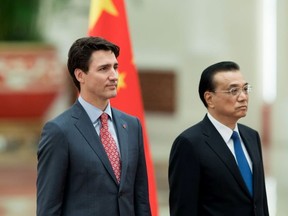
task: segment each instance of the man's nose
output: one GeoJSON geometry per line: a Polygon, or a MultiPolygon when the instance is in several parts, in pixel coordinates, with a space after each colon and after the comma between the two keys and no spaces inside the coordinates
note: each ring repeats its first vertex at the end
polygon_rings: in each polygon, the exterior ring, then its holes
{"type": "Polygon", "coordinates": [[[109,77],[110,79],[117,80],[118,78],[118,70],[113,68],[112,67],[109,77]]]}

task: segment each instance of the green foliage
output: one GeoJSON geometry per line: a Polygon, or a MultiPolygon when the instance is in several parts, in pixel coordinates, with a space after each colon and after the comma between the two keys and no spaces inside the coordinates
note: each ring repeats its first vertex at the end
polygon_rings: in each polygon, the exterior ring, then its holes
{"type": "Polygon", "coordinates": [[[0,7],[0,40],[9,41],[35,41],[41,40],[41,35],[38,26],[37,19],[39,11],[40,4],[40,0],[1,0],[0,7]]]}
{"type": "Polygon", "coordinates": [[[58,10],[66,4],[69,0],[0,0],[0,41],[41,41],[42,39],[41,30],[41,26],[39,20],[40,7],[41,7],[44,1],[52,1],[50,2],[54,9],[58,10]]]}

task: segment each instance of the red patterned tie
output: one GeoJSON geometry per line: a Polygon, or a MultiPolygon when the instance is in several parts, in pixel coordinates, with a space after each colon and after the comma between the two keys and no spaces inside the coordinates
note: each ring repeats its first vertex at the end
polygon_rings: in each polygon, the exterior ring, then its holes
{"type": "Polygon", "coordinates": [[[105,113],[103,113],[100,118],[101,120],[100,136],[101,140],[102,143],[109,159],[118,183],[120,182],[121,168],[121,164],[119,152],[117,148],[116,143],[112,136],[109,132],[108,127],[108,115],[105,113]]]}

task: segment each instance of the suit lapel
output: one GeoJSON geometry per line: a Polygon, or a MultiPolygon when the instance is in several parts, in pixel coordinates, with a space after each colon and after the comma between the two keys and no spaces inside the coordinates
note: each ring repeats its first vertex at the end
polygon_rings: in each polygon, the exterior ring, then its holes
{"type": "Polygon", "coordinates": [[[121,175],[120,188],[122,184],[123,185],[124,180],[127,173],[128,163],[128,132],[129,130],[128,125],[121,117],[122,114],[118,111],[112,108],[112,111],[113,119],[116,129],[119,146],[121,154],[121,175]]]}
{"type": "Polygon", "coordinates": [[[251,158],[252,163],[254,163],[258,160],[259,160],[256,153],[258,152],[257,147],[257,140],[250,135],[252,134],[246,133],[248,132],[239,125],[239,131],[242,139],[245,145],[245,146],[250,158],[251,158]]]}
{"type": "Polygon", "coordinates": [[[114,180],[116,184],[118,184],[112,168],[104,148],[96,131],[89,117],[84,109],[80,104],[78,100],[73,107],[72,110],[72,116],[75,120],[74,124],[75,126],[79,131],[83,137],[102,162],[107,171],[114,180]]]}
{"type": "Polygon", "coordinates": [[[257,146],[257,141],[256,139],[252,137],[250,133],[247,133],[247,130],[243,129],[240,124],[239,126],[238,126],[241,137],[245,145],[247,151],[251,160],[253,169],[253,193],[256,194],[258,189],[257,184],[254,184],[260,181],[259,177],[261,176],[260,171],[258,168],[259,167],[258,164],[260,163],[260,159],[257,155],[256,153],[258,152],[257,146]]]}
{"type": "Polygon", "coordinates": [[[233,155],[225,142],[219,133],[214,126],[210,121],[206,115],[203,121],[204,125],[204,137],[206,137],[206,142],[210,147],[217,155],[223,162],[235,179],[246,193],[249,194],[249,192],[242,177],[237,164],[233,155]]]}

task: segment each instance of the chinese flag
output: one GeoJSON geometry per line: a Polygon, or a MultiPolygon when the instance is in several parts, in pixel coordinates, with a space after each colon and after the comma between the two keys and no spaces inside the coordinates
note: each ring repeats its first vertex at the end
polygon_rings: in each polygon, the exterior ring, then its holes
{"type": "Polygon", "coordinates": [[[88,34],[91,36],[100,36],[120,46],[120,56],[118,57],[119,65],[119,72],[118,93],[117,97],[111,100],[112,105],[128,113],[138,117],[142,123],[144,138],[144,143],[149,185],[149,196],[152,215],[157,216],[158,214],[156,186],[155,182],[153,164],[151,157],[148,139],[145,122],[142,99],[138,77],[133,57],[129,34],[124,2],[124,0],[91,0],[90,16],[89,25],[89,30],[88,34]]]}

